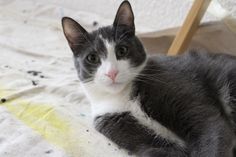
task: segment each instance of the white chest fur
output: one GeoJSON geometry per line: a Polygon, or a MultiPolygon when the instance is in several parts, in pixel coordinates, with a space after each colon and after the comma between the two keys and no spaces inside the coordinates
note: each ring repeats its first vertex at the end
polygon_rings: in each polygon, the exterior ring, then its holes
{"type": "Polygon", "coordinates": [[[97,89],[89,90],[90,91],[89,93],[86,89],[86,94],[90,101],[91,102],[92,114],[94,117],[108,113],[113,113],[130,112],[139,122],[141,124],[149,129],[153,130],[156,134],[157,135],[169,140],[177,144],[182,147],[185,147],[185,142],[176,135],[171,131],[167,129],[167,128],[151,118],[146,115],[141,109],[140,104],[138,99],[134,100],[135,101],[129,100],[129,96],[131,88],[132,87],[128,87],[120,93],[119,94],[115,94],[103,93],[97,89]]]}

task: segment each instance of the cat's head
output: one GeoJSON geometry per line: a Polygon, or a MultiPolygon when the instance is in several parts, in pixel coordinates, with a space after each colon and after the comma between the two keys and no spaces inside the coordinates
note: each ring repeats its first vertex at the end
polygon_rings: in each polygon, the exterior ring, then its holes
{"type": "Polygon", "coordinates": [[[114,21],[112,25],[110,26],[100,28],[97,30],[89,33],[78,23],[71,18],[65,17],[62,19],[62,23],[63,29],[65,36],[74,55],[75,66],[77,70],[80,81],[84,84],[88,84],[101,89],[107,92],[114,93],[120,92],[123,89],[135,78],[142,68],[145,62],[146,58],[146,54],[142,45],[138,38],[135,35],[134,15],[130,4],[128,1],[124,1],[120,6],[118,10],[114,21]]]}

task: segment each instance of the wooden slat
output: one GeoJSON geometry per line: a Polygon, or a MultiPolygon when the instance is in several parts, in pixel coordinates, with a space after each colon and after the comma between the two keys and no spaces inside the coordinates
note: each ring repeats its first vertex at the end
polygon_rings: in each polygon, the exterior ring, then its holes
{"type": "Polygon", "coordinates": [[[201,20],[207,9],[211,1],[212,0],[195,0],[190,11],[187,16],[182,27],[181,27],[179,32],[177,34],[169,50],[168,51],[168,55],[176,55],[184,52],[188,46],[194,34],[198,28],[201,20]]]}

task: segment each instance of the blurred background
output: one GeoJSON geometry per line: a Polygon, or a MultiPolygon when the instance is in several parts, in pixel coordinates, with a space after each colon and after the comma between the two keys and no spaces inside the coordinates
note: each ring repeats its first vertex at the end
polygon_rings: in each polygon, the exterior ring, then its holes
{"type": "MultiPolygon", "coordinates": [[[[7,46],[14,44],[15,48],[26,48],[30,51],[33,48],[41,51],[42,45],[42,44],[47,47],[54,53],[55,47],[65,50],[65,45],[58,43],[65,42],[64,37],[62,37],[61,24],[61,18],[64,16],[69,16],[77,20],[85,28],[90,31],[102,26],[112,24],[115,15],[119,5],[123,0],[101,0],[97,1],[91,0],[15,0],[0,0],[0,44],[7,46]],[[57,44],[51,42],[55,40],[57,43],[57,44]]],[[[191,7],[193,0],[147,0],[143,1],[133,0],[129,0],[134,10],[137,35],[149,32],[155,32],[177,27],[182,25],[185,18],[191,7]]],[[[236,16],[236,0],[213,0],[208,10],[203,19],[203,22],[219,21],[229,16],[235,18],[236,16]]],[[[44,51],[46,47],[43,47],[42,51],[44,51]]]]}
{"type": "MultiPolygon", "coordinates": [[[[62,16],[70,16],[76,19],[87,28],[93,29],[94,25],[99,26],[111,24],[114,18],[117,9],[122,0],[101,0],[97,1],[91,0],[39,0],[0,0],[1,25],[4,21],[17,20],[25,23],[30,22],[37,20],[43,20],[39,22],[43,22],[45,20],[51,20],[59,23],[62,16]]],[[[192,4],[192,0],[148,0],[142,1],[134,0],[130,0],[135,14],[137,31],[139,32],[143,32],[160,30],[177,26],[181,25],[190,8],[192,4]]],[[[216,3],[220,2],[219,3],[222,7],[235,17],[236,17],[236,0],[212,0],[216,3]]],[[[209,21],[218,20],[217,16],[223,11],[220,10],[216,10],[207,13],[204,18],[204,21],[209,21]]]]}

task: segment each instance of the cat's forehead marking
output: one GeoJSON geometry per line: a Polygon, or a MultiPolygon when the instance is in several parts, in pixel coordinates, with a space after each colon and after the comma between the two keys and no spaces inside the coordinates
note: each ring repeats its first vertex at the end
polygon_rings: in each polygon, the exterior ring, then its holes
{"type": "Polygon", "coordinates": [[[103,37],[100,33],[99,37],[103,42],[105,46],[107,53],[107,58],[106,59],[111,61],[112,59],[114,62],[115,57],[116,59],[115,54],[115,42],[111,41],[110,41],[107,39],[103,38],[103,37]]]}

